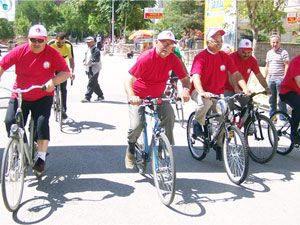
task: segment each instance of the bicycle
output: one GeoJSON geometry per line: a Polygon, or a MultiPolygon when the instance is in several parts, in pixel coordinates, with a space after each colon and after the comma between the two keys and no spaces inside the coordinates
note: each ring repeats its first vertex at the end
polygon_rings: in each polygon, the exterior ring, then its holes
{"type": "MultiPolygon", "coordinates": [[[[277,111],[272,115],[271,116],[271,120],[274,124],[276,128],[278,139],[277,137],[278,142],[277,153],[281,154],[282,155],[286,155],[290,153],[294,148],[299,148],[299,144],[294,144],[291,139],[291,117],[286,113],[281,111],[277,111]]],[[[297,131],[300,132],[300,130],[297,131]]]]}
{"type": "Polygon", "coordinates": [[[58,84],[55,88],[53,102],[53,108],[55,117],[55,121],[59,123],[60,130],[62,131],[62,124],[63,126],[62,118],[63,108],[62,103],[62,99],[61,86],[59,85],[58,84]]]}
{"type": "Polygon", "coordinates": [[[241,184],[246,178],[248,174],[249,163],[248,148],[244,136],[238,127],[233,124],[230,119],[230,114],[228,104],[228,102],[241,95],[240,92],[230,97],[226,97],[224,98],[216,96],[211,98],[217,101],[216,106],[216,113],[210,111],[206,116],[204,128],[204,135],[195,135],[193,129],[193,124],[199,122],[195,121],[195,112],[192,112],[188,119],[187,128],[187,138],[189,150],[194,158],[200,161],[205,158],[211,148],[217,148],[217,142],[221,137],[223,141],[223,149],[222,154],[224,162],[224,166],[228,176],[231,181],[236,184],[241,184]]]}
{"type": "Polygon", "coordinates": [[[244,125],[244,133],[245,139],[249,147],[249,154],[252,159],[256,162],[263,164],[268,162],[274,157],[278,145],[276,128],[272,122],[267,116],[263,115],[264,111],[260,111],[258,106],[254,102],[254,97],[261,94],[267,94],[266,90],[261,92],[253,93],[247,98],[249,99],[246,105],[242,107],[234,103],[235,109],[232,110],[233,114],[233,122],[241,129],[244,125]]]}
{"type": "MultiPolygon", "coordinates": [[[[15,115],[16,123],[11,126],[10,130],[9,141],[3,153],[1,171],[1,182],[2,196],[4,204],[7,209],[12,212],[17,210],[20,204],[22,198],[24,186],[24,179],[26,175],[28,166],[32,167],[34,162],[33,162],[36,150],[34,140],[35,128],[34,121],[31,114],[29,125],[28,124],[29,132],[29,136],[26,134],[25,123],[22,110],[21,108],[22,104],[22,94],[38,88],[43,90],[47,89],[45,85],[39,86],[35,85],[23,90],[19,89],[12,90],[5,87],[0,87],[1,88],[18,94],[17,101],[18,103],[18,107],[15,115]]],[[[34,171],[35,175],[38,177],[41,175],[34,171]]]]}
{"type": "Polygon", "coordinates": [[[154,98],[148,97],[142,101],[141,105],[144,109],[143,110],[143,130],[135,145],[135,165],[139,173],[143,175],[146,170],[147,164],[151,159],[152,165],[152,169],[154,182],[157,192],[162,203],[166,205],[170,205],[174,199],[175,193],[175,185],[176,175],[174,157],[172,148],[168,139],[164,132],[163,128],[159,127],[160,123],[157,110],[158,106],[164,101],[169,101],[169,99],[161,98],[154,98]],[[152,131],[150,145],[148,144],[148,140],[147,124],[146,115],[151,118],[152,125],[151,129],[152,131]]]}
{"type": "Polygon", "coordinates": [[[165,93],[168,98],[170,98],[171,105],[172,104],[174,104],[177,112],[178,121],[180,125],[184,128],[185,123],[184,118],[184,114],[182,100],[179,96],[177,84],[178,79],[179,78],[175,79],[171,77],[167,83],[165,93]]]}

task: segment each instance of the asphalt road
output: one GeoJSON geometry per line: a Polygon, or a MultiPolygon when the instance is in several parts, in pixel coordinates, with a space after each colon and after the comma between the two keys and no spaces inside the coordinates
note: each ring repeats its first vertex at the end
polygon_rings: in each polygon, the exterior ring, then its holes
{"type": "MultiPolygon", "coordinates": [[[[26,179],[22,204],[17,212],[9,213],[0,200],[0,224],[109,224],[114,225],[118,224],[181,225],[201,224],[218,225],[237,224],[241,225],[284,224],[295,225],[300,223],[300,197],[299,193],[300,181],[300,154],[298,149],[286,156],[276,155],[272,161],[264,165],[250,162],[249,178],[241,186],[237,186],[230,182],[224,170],[223,163],[215,160],[214,152],[210,153],[207,158],[200,162],[193,159],[187,147],[185,130],[176,123],[174,133],[176,139],[175,154],[177,175],[176,194],[174,201],[170,207],[165,207],[159,200],[153,185],[150,167],[146,176],[142,176],[133,171],[125,170],[124,165],[124,158],[128,120],[127,104],[123,86],[123,81],[127,71],[136,59],[127,59],[123,56],[102,56],[103,68],[99,80],[105,96],[105,101],[100,103],[81,103],[86,89],[87,80],[82,64],[84,44],[75,45],[76,69],[76,79],[73,86],[68,86],[68,117],[61,132],[57,123],[51,117],[51,138],[45,176],[38,182],[30,172],[26,179]]],[[[9,94],[0,90],[0,118],[4,119],[9,94]]],[[[0,127],[0,159],[7,140],[3,122],[0,127]]],[[[0,85],[11,85],[14,77],[12,68],[2,78],[0,85]]],[[[194,107],[193,101],[185,104],[185,112],[186,118],[194,107]]]]}

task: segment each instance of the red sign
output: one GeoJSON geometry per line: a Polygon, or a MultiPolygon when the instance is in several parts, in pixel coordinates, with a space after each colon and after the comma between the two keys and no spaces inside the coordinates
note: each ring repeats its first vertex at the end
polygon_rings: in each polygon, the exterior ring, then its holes
{"type": "Polygon", "coordinates": [[[145,8],[144,11],[144,19],[161,19],[163,16],[163,9],[161,8],[145,8]]]}

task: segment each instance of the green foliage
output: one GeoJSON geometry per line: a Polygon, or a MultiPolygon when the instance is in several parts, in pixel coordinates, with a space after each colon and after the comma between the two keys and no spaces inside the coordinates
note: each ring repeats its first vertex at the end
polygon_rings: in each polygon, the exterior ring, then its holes
{"type": "Polygon", "coordinates": [[[0,19],[0,39],[8,39],[13,37],[14,36],[13,23],[8,21],[7,19],[1,18],[0,19]]]}
{"type": "Polygon", "coordinates": [[[171,0],[167,1],[164,1],[165,6],[164,9],[164,16],[154,27],[158,30],[171,29],[175,34],[177,38],[181,37],[184,30],[184,28],[192,28],[197,29],[203,31],[204,27],[204,2],[197,0],[184,0],[180,1],[176,0],[171,0]]]}

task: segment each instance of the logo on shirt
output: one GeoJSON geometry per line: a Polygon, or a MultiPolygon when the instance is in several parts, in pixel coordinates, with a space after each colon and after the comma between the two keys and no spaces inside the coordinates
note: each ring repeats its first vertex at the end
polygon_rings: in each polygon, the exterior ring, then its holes
{"type": "Polygon", "coordinates": [[[45,69],[49,69],[50,67],[50,62],[46,61],[43,63],[43,68],[45,69]]]}
{"type": "Polygon", "coordinates": [[[251,69],[249,67],[247,70],[248,75],[249,74],[251,73],[251,69]]]}
{"type": "Polygon", "coordinates": [[[225,65],[221,65],[220,68],[221,71],[225,71],[226,68],[225,65]]]}

